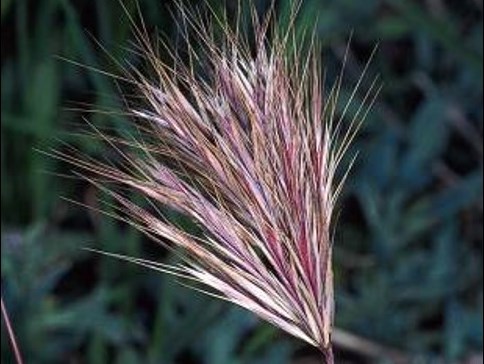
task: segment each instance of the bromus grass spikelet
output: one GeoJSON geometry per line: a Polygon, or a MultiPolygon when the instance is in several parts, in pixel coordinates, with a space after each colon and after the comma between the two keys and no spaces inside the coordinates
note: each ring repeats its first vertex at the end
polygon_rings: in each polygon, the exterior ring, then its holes
{"type": "Polygon", "coordinates": [[[151,65],[152,76],[130,66],[125,66],[123,78],[135,86],[143,105],[128,109],[141,134],[135,141],[99,134],[122,156],[122,165],[101,162],[69,153],[55,152],[58,157],[80,167],[90,181],[113,196],[122,212],[118,217],[135,226],[160,243],[182,253],[182,263],[176,266],[135,258],[118,256],[141,265],[203,283],[213,294],[247,309],[274,325],[320,349],[327,363],[332,363],[331,334],[334,310],[331,236],[333,211],[347,173],[336,174],[337,168],[378,90],[374,81],[357,111],[344,125],[343,117],[360,85],[361,78],[347,104],[338,109],[337,102],[340,93],[342,74],[327,93],[323,88],[319,51],[313,38],[308,51],[303,51],[294,34],[295,11],[285,31],[281,32],[272,15],[260,20],[253,9],[252,18],[253,38],[242,37],[238,26],[231,28],[226,21],[212,16],[213,25],[200,15],[179,6],[186,37],[189,62],[176,61],[173,67],[160,60],[157,45],[152,44],[143,23],[135,29],[136,51],[151,65]],[[142,207],[108,184],[113,182],[142,194],[155,205],[165,205],[192,218],[204,231],[203,238],[192,236],[164,220],[155,209],[142,207]],[[197,33],[198,43],[194,44],[188,33],[197,33]]]}

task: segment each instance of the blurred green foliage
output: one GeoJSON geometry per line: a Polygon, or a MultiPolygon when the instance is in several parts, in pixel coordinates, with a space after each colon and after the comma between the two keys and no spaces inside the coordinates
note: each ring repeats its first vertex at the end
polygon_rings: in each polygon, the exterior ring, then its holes
{"type": "MultiPolygon", "coordinates": [[[[96,110],[119,109],[122,104],[114,80],[91,70],[74,66],[56,56],[110,72],[117,72],[109,58],[94,42],[93,37],[117,59],[136,61],[126,47],[131,39],[130,26],[118,1],[2,0],[2,83],[1,138],[2,290],[27,363],[290,363],[313,352],[241,310],[191,290],[165,276],[81,250],[85,245],[133,255],[173,259],[136,232],[109,219],[63,200],[62,196],[97,207],[97,195],[84,183],[56,175],[70,172],[64,164],[36,151],[62,147],[65,141],[88,153],[101,156],[107,151],[95,140],[74,136],[86,116],[97,126],[116,128],[121,133],[131,132],[122,116],[66,110],[67,105],[88,103],[96,110]]],[[[455,1],[355,0],[304,0],[297,26],[303,30],[316,20],[329,75],[339,70],[349,34],[354,32],[347,64],[343,98],[350,93],[374,45],[379,42],[378,52],[370,67],[372,74],[381,74],[385,86],[354,147],[360,154],[342,199],[336,239],[337,326],[386,347],[398,349],[417,363],[453,362],[483,351],[482,228],[482,93],[483,37],[482,2],[478,0],[455,1]]],[[[175,43],[178,35],[169,11],[170,4],[159,1],[139,0],[146,23],[175,43]]],[[[363,362],[363,356],[337,346],[339,358],[358,363],[363,362]]],[[[2,363],[13,362],[2,328],[2,363]]],[[[287,0],[278,2],[278,13],[283,18],[290,6],[287,0]]],[[[128,10],[135,13],[135,1],[125,0],[128,10]]],[[[223,1],[211,0],[214,9],[221,9],[223,1]]],[[[179,223],[191,229],[190,223],[180,218],[179,223]]],[[[263,10],[270,1],[257,2],[263,10]]]]}

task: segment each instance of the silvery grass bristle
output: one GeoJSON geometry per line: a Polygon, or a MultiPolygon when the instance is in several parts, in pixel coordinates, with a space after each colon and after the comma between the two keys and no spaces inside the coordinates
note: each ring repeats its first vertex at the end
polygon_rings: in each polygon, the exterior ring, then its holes
{"type": "Polygon", "coordinates": [[[186,64],[174,55],[174,65],[165,64],[159,57],[159,44],[152,43],[142,20],[130,19],[135,25],[135,53],[143,57],[152,70],[145,72],[131,66],[121,66],[124,73],[116,78],[126,80],[136,87],[138,96],[137,106],[128,110],[140,133],[136,138],[122,140],[99,131],[99,136],[115,149],[123,161],[122,165],[97,161],[71,153],[54,152],[58,157],[79,167],[88,180],[112,196],[122,212],[117,217],[130,223],[156,241],[181,255],[181,264],[174,266],[138,258],[106,253],[150,268],[204,284],[208,293],[239,305],[292,335],[320,349],[325,363],[333,363],[331,342],[334,308],[332,257],[332,219],[336,201],[348,173],[337,168],[368,111],[378,90],[377,79],[373,81],[352,117],[344,118],[362,82],[366,68],[346,103],[338,107],[343,71],[329,90],[325,91],[320,62],[320,53],[313,35],[304,53],[295,35],[297,8],[293,11],[284,32],[276,23],[273,7],[261,20],[252,6],[253,40],[241,35],[238,21],[235,26],[211,13],[211,21],[179,3],[178,8],[189,60],[186,64]],[[154,205],[167,206],[193,219],[205,231],[202,238],[193,236],[165,220],[156,208],[144,208],[111,186],[113,182],[145,196],[154,205]],[[197,33],[197,45],[189,35],[197,33]]]}

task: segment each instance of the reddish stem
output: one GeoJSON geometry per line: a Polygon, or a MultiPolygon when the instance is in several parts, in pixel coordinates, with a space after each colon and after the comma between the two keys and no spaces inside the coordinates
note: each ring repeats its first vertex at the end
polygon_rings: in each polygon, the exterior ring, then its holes
{"type": "Polygon", "coordinates": [[[10,321],[8,313],[3,300],[3,295],[1,298],[1,305],[2,317],[4,318],[5,324],[12,348],[16,361],[17,364],[23,364],[23,362],[20,350],[10,321]]]}
{"type": "Polygon", "coordinates": [[[332,347],[331,345],[326,348],[323,348],[322,351],[324,359],[324,360],[323,364],[334,364],[334,357],[332,347]]]}

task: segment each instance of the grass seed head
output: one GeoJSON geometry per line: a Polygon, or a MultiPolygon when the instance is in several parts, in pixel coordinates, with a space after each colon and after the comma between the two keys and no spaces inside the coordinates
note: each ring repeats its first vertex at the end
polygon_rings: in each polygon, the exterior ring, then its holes
{"type": "Polygon", "coordinates": [[[188,63],[175,56],[173,65],[162,62],[142,23],[135,30],[137,53],[141,54],[151,67],[150,77],[132,66],[123,68],[130,83],[134,85],[142,105],[129,110],[140,132],[135,141],[112,138],[102,134],[106,141],[115,148],[124,161],[124,166],[104,163],[59,153],[59,157],[70,161],[91,174],[90,181],[111,194],[127,214],[121,217],[154,239],[184,253],[182,264],[174,266],[133,258],[126,259],[145,266],[201,282],[217,295],[249,310],[274,325],[324,351],[329,351],[334,310],[331,231],[334,206],[344,178],[336,179],[336,170],[367,109],[361,106],[350,123],[342,124],[343,116],[336,110],[341,84],[341,76],[328,92],[323,90],[319,51],[312,41],[304,53],[294,34],[295,13],[282,33],[271,15],[260,21],[253,11],[252,22],[254,36],[249,41],[241,35],[238,26],[234,29],[214,16],[212,26],[194,11],[180,6],[181,22],[187,44],[188,63]],[[114,182],[142,194],[155,204],[165,205],[190,217],[204,230],[204,238],[193,237],[165,220],[158,214],[133,202],[125,195],[106,185],[114,182]],[[198,43],[189,38],[192,33],[197,33],[198,43]],[[128,152],[126,148],[138,149],[136,153],[128,152]]]}

